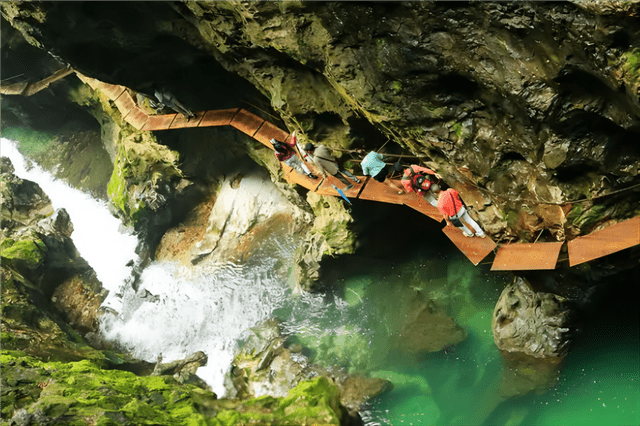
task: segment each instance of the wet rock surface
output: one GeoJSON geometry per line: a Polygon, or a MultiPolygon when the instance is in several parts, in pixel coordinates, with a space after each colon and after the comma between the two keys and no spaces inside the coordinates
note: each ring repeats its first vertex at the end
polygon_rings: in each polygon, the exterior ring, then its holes
{"type": "Polygon", "coordinates": [[[307,195],[307,200],[314,214],[313,223],[304,240],[295,255],[294,275],[298,286],[306,291],[315,291],[321,286],[321,265],[323,258],[336,256],[351,253],[355,250],[356,235],[352,228],[353,219],[341,200],[334,197],[323,196],[310,192],[307,195]]]}
{"type": "Polygon", "coordinates": [[[151,375],[161,376],[164,375],[171,375],[177,382],[185,384],[186,383],[195,385],[210,391],[211,389],[203,380],[196,375],[197,370],[199,367],[207,365],[208,359],[207,355],[202,350],[194,353],[182,360],[178,360],[166,363],[159,361],[156,364],[151,375]]]}
{"type": "Polygon", "coordinates": [[[570,342],[569,338],[571,329],[571,310],[565,298],[549,293],[537,293],[532,290],[524,279],[518,278],[514,283],[506,287],[495,307],[492,322],[492,326],[495,342],[500,350],[508,352],[521,352],[531,356],[540,358],[561,357],[566,355],[570,342]]]}
{"type": "Polygon", "coordinates": [[[556,383],[562,363],[570,348],[572,337],[576,330],[574,309],[565,297],[553,294],[533,291],[527,281],[518,277],[515,282],[505,288],[496,305],[492,321],[492,328],[494,339],[506,362],[500,389],[501,395],[505,397],[519,396],[531,392],[542,393],[556,383]]]}
{"type": "Polygon", "coordinates": [[[2,158],[2,172],[0,176],[3,193],[2,251],[3,259],[35,287],[31,289],[40,297],[50,301],[42,302],[56,307],[75,329],[83,333],[97,330],[98,308],[107,295],[92,269],[77,251],[70,237],[73,231],[73,226],[65,209],[59,209],[54,212],[49,199],[36,183],[21,179],[13,174],[13,168],[7,157],[2,158]]]}
{"type": "Polygon", "coordinates": [[[357,374],[350,375],[340,371],[329,370],[313,365],[295,346],[291,346],[281,332],[279,320],[273,318],[253,328],[250,335],[245,341],[239,353],[234,359],[229,381],[226,385],[232,393],[242,399],[264,395],[279,396],[284,395],[301,381],[320,376],[325,377],[339,389],[340,401],[353,419],[359,418],[358,411],[365,402],[393,388],[393,384],[387,379],[365,377],[357,374]]]}

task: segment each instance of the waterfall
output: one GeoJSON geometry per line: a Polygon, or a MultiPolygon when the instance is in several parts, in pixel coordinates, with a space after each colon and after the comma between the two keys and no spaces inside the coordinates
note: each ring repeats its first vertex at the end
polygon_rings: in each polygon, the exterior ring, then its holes
{"type": "Polygon", "coordinates": [[[208,356],[208,364],[198,369],[198,374],[220,397],[225,395],[224,378],[230,367],[238,341],[251,327],[269,318],[277,307],[281,306],[291,289],[278,272],[287,269],[281,262],[290,263],[296,246],[294,236],[273,235],[247,265],[202,263],[191,267],[172,262],[152,262],[141,274],[138,290],[134,290],[126,283],[131,274],[131,268],[125,265],[138,257],[134,251],[138,241],[135,236],[120,233],[120,221],[109,213],[107,204],[71,187],[35,165],[29,164],[18,151],[16,142],[2,138],[1,153],[11,159],[18,177],[36,182],[50,198],[54,208],[66,208],[74,227],[72,238],[81,256],[92,266],[103,286],[111,292],[102,306],[111,308],[101,319],[101,331],[107,340],[116,343],[130,351],[137,358],[154,363],[161,355],[163,362],[181,359],[197,351],[204,351],[208,356]]]}
{"type": "Polygon", "coordinates": [[[15,169],[15,173],[19,178],[36,182],[49,197],[54,209],[65,208],[69,215],[74,228],[72,239],[80,255],[92,266],[103,286],[110,292],[104,305],[119,311],[120,304],[116,294],[120,292],[125,281],[131,274],[131,268],[125,265],[136,258],[135,250],[138,240],[135,236],[122,234],[119,230],[121,225],[119,220],[111,215],[105,202],[71,187],[63,181],[56,179],[50,174],[31,162],[27,161],[18,150],[16,142],[1,137],[0,151],[2,156],[9,157],[15,169]]]}

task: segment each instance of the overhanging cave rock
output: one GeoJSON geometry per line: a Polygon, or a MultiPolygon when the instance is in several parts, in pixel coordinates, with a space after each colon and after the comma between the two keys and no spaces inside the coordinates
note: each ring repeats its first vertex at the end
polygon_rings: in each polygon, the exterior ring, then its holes
{"type": "Polygon", "coordinates": [[[212,2],[119,2],[106,5],[102,2],[2,2],[3,16],[32,43],[89,76],[144,92],[156,84],[165,86],[193,111],[253,105],[280,115],[282,128],[303,130],[308,139],[335,148],[379,149],[390,138],[386,149],[413,153],[432,163],[447,183],[462,192],[479,221],[492,237],[510,240],[561,240],[588,232],[607,221],[617,221],[640,214],[640,191],[626,189],[640,183],[639,163],[640,101],[638,3],[613,1],[587,2],[212,2]],[[568,202],[587,199],[577,205],[568,202]]]}

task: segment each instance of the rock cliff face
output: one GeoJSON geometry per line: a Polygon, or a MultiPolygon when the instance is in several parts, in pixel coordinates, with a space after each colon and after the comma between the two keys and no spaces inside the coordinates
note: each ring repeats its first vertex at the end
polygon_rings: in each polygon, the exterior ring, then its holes
{"type": "Polygon", "coordinates": [[[288,128],[302,130],[307,138],[333,147],[377,149],[390,139],[386,149],[413,153],[440,172],[449,184],[459,189],[485,229],[498,238],[531,240],[547,229],[542,238],[560,240],[592,230],[595,226],[638,214],[638,189],[606,195],[638,184],[639,89],[637,3],[575,1],[563,3],[403,3],[241,2],[127,3],[106,6],[102,3],[40,3],[6,2],[3,6],[4,16],[31,41],[87,75],[149,94],[155,86],[165,87],[192,109],[216,109],[248,103],[279,113],[288,128]]]}
{"type": "Polygon", "coordinates": [[[616,211],[605,212],[610,204],[578,204],[572,213],[566,201],[595,196],[637,183],[637,161],[638,113],[637,30],[630,25],[635,11],[631,6],[564,4],[429,3],[325,4],[280,6],[275,4],[229,5],[188,3],[202,39],[215,42],[220,61],[261,88],[290,124],[307,123],[311,137],[326,137],[333,146],[378,148],[385,136],[434,163],[449,184],[464,190],[466,201],[474,207],[484,227],[493,234],[526,240],[546,228],[557,240],[586,231],[604,217],[630,214],[638,207],[628,203],[627,210],[615,199],[616,211]],[[373,132],[370,123],[381,133],[379,137],[357,134],[359,118],[366,118],[368,132],[373,132]]]}

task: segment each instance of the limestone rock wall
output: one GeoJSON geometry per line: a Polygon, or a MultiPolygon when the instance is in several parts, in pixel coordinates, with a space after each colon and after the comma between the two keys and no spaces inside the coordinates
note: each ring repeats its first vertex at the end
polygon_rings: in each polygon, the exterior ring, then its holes
{"type": "Polygon", "coordinates": [[[589,203],[559,206],[566,202],[606,194],[638,183],[637,163],[640,152],[632,141],[638,138],[639,125],[638,30],[632,23],[638,5],[609,2],[539,3],[309,3],[189,3],[177,10],[193,22],[212,53],[226,68],[240,74],[262,90],[290,126],[302,126],[310,137],[332,146],[378,148],[387,138],[434,161],[447,182],[465,193],[465,200],[475,209],[482,224],[495,236],[528,240],[546,228],[556,241],[587,231],[605,219],[627,217],[637,213],[638,191],[589,203]]]}
{"type": "Polygon", "coordinates": [[[191,109],[211,109],[252,105],[290,130],[298,129],[307,139],[334,147],[376,149],[389,140],[386,150],[411,152],[438,170],[448,184],[460,190],[473,214],[494,238],[506,240],[562,240],[639,213],[638,162],[639,102],[637,3],[609,1],[505,3],[479,2],[464,3],[238,2],[122,3],[105,8],[101,3],[52,2],[29,5],[20,1],[3,3],[4,17],[30,41],[87,75],[149,94],[156,87],[165,87],[191,109]]]}

